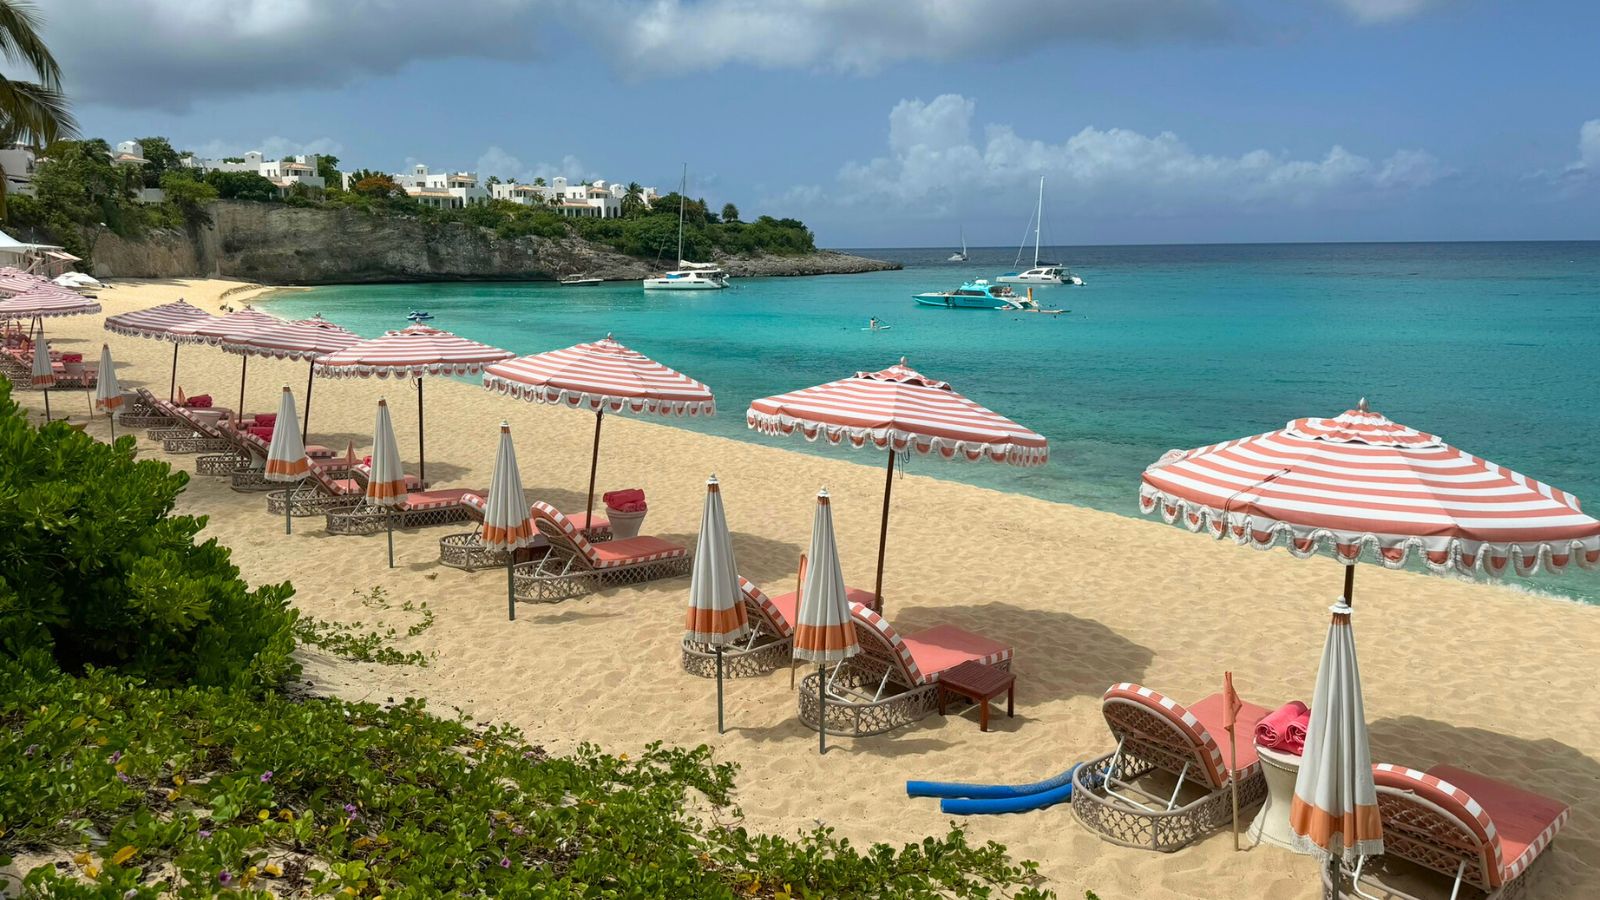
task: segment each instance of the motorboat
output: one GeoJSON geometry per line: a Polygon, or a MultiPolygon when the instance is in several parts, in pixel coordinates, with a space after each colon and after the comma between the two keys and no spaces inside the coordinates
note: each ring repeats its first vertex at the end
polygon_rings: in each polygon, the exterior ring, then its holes
{"type": "Polygon", "coordinates": [[[1018,267],[1016,271],[1004,273],[996,278],[997,283],[1028,285],[1083,285],[1083,280],[1059,263],[1044,262],[1040,260],[1040,237],[1042,229],[1042,219],[1044,179],[1041,175],[1035,216],[1031,222],[1034,239],[1033,266],[1023,271],[1020,266],[1026,242],[1021,243],[1014,265],[1018,267]]]}
{"type": "Polygon", "coordinates": [[[714,263],[691,263],[683,259],[683,240],[687,168],[685,163],[679,194],[680,202],[680,217],[678,229],[678,269],[643,279],[642,286],[646,290],[719,290],[728,288],[728,274],[714,263]]]}
{"type": "Polygon", "coordinates": [[[603,278],[581,274],[572,274],[561,278],[559,284],[563,286],[592,286],[602,284],[603,278]]]}
{"type": "Polygon", "coordinates": [[[936,307],[959,309],[982,309],[1022,311],[1038,307],[1031,297],[1018,296],[1009,286],[991,283],[984,278],[963,283],[960,288],[952,291],[922,293],[913,296],[918,304],[936,307]]]}
{"type": "Polygon", "coordinates": [[[406,318],[411,321],[417,323],[431,320],[435,317],[431,313],[419,310],[413,310],[407,314],[406,318]]]}

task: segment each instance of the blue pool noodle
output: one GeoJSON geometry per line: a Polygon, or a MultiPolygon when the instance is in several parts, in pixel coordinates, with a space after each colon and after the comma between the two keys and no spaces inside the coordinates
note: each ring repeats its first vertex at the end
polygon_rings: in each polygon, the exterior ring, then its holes
{"type": "Polygon", "coordinates": [[[1010,785],[976,784],[923,781],[906,781],[907,796],[914,797],[963,798],[998,800],[1029,797],[1065,787],[1069,796],[1072,777],[1079,765],[1075,764],[1063,773],[1048,779],[1030,784],[1010,785]]]}
{"type": "Polygon", "coordinates": [[[1073,788],[1070,781],[1063,785],[1033,794],[1013,797],[984,799],[956,798],[943,798],[940,805],[941,812],[953,815],[975,815],[1024,812],[1039,809],[1070,800],[1073,788]]]}

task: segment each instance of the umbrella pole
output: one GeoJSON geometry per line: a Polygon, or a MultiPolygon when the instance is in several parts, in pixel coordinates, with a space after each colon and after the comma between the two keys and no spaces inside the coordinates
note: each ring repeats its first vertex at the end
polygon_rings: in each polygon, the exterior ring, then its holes
{"type": "Polygon", "coordinates": [[[387,507],[385,507],[385,514],[388,548],[388,567],[394,568],[393,538],[392,511],[387,507]]]}
{"type": "Polygon", "coordinates": [[[49,401],[49,388],[45,387],[43,391],[45,411],[45,419],[46,423],[50,422],[52,418],[49,401]]]}
{"type": "Polygon", "coordinates": [[[311,406],[311,400],[315,362],[314,358],[308,367],[308,376],[306,401],[304,417],[302,421],[302,444],[307,440],[309,424],[309,413],[311,406]]]}
{"type": "Polygon", "coordinates": [[[719,644],[715,646],[716,664],[717,710],[717,725],[718,733],[721,734],[725,732],[724,722],[723,647],[719,644]]]}
{"type": "MultiPolygon", "coordinates": [[[[1229,776],[1232,783],[1232,828],[1233,848],[1236,853],[1239,849],[1239,788],[1237,775],[1233,774],[1229,776]]],[[[1236,757],[1237,753],[1235,732],[1236,726],[1231,721],[1226,728],[1229,738],[1229,762],[1230,772],[1237,773],[1236,757]]]]}
{"type": "Polygon", "coordinates": [[[888,454],[888,462],[880,527],[880,540],[875,582],[874,597],[877,610],[881,615],[883,604],[882,585],[886,542],[893,478],[895,467],[895,452],[891,444],[888,454]]]}
{"type": "Polygon", "coordinates": [[[303,484],[303,480],[285,486],[285,492],[284,504],[285,512],[285,535],[292,534],[292,520],[291,515],[293,500],[293,496],[296,491],[303,484]]]}
{"type": "Polygon", "coordinates": [[[425,489],[427,485],[425,474],[424,416],[423,409],[423,389],[422,378],[419,377],[415,379],[417,391],[418,405],[418,433],[419,455],[419,479],[425,489]]]}
{"type": "Polygon", "coordinates": [[[819,720],[819,755],[825,754],[826,750],[825,740],[826,728],[826,664],[818,662],[819,720]]]}
{"type": "Polygon", "coordinates": [[[514,559],[515,551],[507,548],[507,579],[508,601],[508,620],[515,620],[514,569],[514,559]]]}
{"type": "Polygon", "coordinates": [[[243,355],[241,358],[241,380],[238,411],[242,419],[244,413],[245,389],[247,371],[248,355],[243,355]]]}
{"type": "Polygon", "coordinates": [[[115,411],[108,409],[107,411],[110,428],[111,440],[114,445],[116,439],[115,430],[115,411]]]}
{"type": "Polygon", "coordinates": [[[169,383],[169,402],[175,402],[175,383],[179,349],[181,344],[174,341],[173,357],[171,375],[171,379],[169,383]]]}
{"type": "Polygon", "coordinates": [[[591,527],[593,502],[597,472],[598,449],[603,419],[603,410],[597,410],[591,462],[591,473],[589,483],[585,518],[581,529],[586,534],[591,527]]]}
{"type": "Polygon", "coordinates": [[[1346,564],[1346,569],[1344,577],[1344,588],[1343,592],[1345,605],[1349,606],[1353,604],[1353,584],[1355,567],[1355,563],[1346,564]]]}

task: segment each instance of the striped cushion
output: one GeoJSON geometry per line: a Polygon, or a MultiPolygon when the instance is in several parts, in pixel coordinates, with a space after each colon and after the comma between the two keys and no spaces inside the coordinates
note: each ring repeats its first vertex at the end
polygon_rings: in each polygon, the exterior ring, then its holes
{"type": "Polygon", "coordinates": [[[406,511],[423,511],[466,504],[465,497],[474,492],[461,489],[451,489],[438,491],[414,492],[407,494],[405,502],[400,508],[406,511]]]}
{"type": "MultiPolygon", "coordinates": [[[[1103,706],[1112,701],[1123,701],[1138,704],[1170,722],[1187,741],[1182,751],[1192,754],[1201,765],[1200,770],[1212,788],[1219,788],[1228,784],[1228,771],[1220,746],[1200,720],[1181,704],[1157,692],[1133,683],[1114,684],[1104,694],[1102,700],[1103,706]]],[[[1117,727],[1108,720],[1114,735],[1120,738],[1117,727]]]]}
{"type": "Polygon", "coordinates": [[[930,683],[938,681],[941,674],[969,661],[975,661],[984,665],[994,665],[1012,660],[1014,649],[988,638],[951,625],[942,625],[903,636],[902,640],[918,668],[930,683]]]}
{"type": "Polygon", "coordinates": [[[687,553],[686,548],[653,536],[639,536],[633,538],[614,540],[596,545],[590,545],[596,569],[606,569],[685,557],[687,553]]]}
{"type": "Polygon", "coordinates": [[[1503,884],[1503,864],[1496,826],[1479,803],[1463,790],[1435,775],[1393,764],[1379,764],[1374,766],[1374,786],[1381,788],[1387,787],[1410,792],[1431,802],[1447,811],[1474,836],[1480,846],[1479,853],[1492,889],[1503,884]]]}
{"type": "Polygon", "coordinates": [[[787,637],[793,633],[792,620],[763,592],[749,580],[741,576],[740,585],[746,606],[751,615],[760,617],[767,621],[779,637],[787,637]]]}
{"type": "Polygon", "coordinates": [[[920,669],[915,658],[898,633],[882,616],[860,603],[851,603],[852,615],[860,630],[865,630],[875,635],[892,649],[908,685],[913,686],[920,686],[929,682],[920,669]]]}

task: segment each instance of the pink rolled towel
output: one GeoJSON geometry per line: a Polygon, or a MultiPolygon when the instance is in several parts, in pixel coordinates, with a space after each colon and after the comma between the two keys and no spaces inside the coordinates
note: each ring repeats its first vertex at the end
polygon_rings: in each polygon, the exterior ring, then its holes
{"type": "Polygon", "coordinates": [[[1297,755],[1302,755],[1306,739],[1309,722],[1309,711],[1305,711],[1296,716],[1288,725],[1286,729],[1287,743],[1286,749],[1297,755]]]}
{"type": "Polygon", "coordinates": [[[1291,750],[1290,731],[1293,723],[1302,716],[1308,716],[1308,706],[1297,700],[1285,704],[1261,719],[1255,730],[1255,742],[1262,746],[1278,750],[1291,750]]]}

